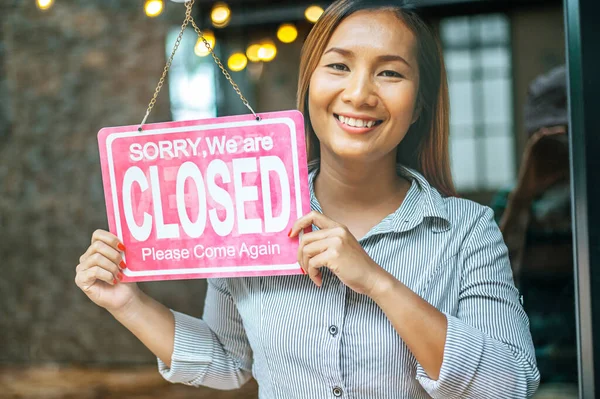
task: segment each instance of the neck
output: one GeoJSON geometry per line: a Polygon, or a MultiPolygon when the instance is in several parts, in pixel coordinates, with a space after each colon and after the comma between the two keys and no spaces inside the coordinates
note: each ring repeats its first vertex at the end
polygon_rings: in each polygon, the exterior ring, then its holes
{"type": "Polygon", "coordinates": [[[395,154],[390,154],[390,156],[370,163],[345,162],[337,158],[328,155],[322,151],[321,155],[319,172],[314,185],[315,193],[324,209],[332,206],[348,209],[354,208],[363,210],[389,202],[392,198],[398,198],[398,195],[407,191],[410,185],[408,181],[397,175],[395,154]]]}

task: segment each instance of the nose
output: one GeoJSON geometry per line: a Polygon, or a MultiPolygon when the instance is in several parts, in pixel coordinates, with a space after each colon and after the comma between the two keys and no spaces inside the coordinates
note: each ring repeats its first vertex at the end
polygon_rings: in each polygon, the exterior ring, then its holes
{"type": "Polygon", "coordinates": [[[377,104],[377,96],[376,96],[374,84],[371,79],[370,74],[365,71],[356,70],[349,74],[347,84],[342,94],[342,101],[356,108],[371,107],[375,107],[377,104]]]}

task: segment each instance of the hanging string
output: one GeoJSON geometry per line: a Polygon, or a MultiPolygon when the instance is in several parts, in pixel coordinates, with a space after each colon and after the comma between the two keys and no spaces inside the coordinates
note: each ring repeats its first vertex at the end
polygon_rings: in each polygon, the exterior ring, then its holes
{"type": "Polygon", "coordinates": [[[260,117],[255,112],[241,92],[238,85],[234,81],[229,73],[223,65],[221,61],[214,52],[210,44],[205,37],[203,33],[196,24],[192,15],[192,11],[195,0],[190,0],[185,2],[186,11],[184,20],[179,33],[175,42],[171,53],[163,70],[162,75],[158,83],[153,96],[149,104],[144,117],[138,129],[141,133],[142,128],[156,103],[157,97],[163,86],[167,75],[172,63],[174,56],[180,45],[186,28],[191,23],[193,28],[212,56],[214,61],[219,67],[224,75],[240,98],[243,103],[251,112],[257,121],[260,121],[260,117]]]}

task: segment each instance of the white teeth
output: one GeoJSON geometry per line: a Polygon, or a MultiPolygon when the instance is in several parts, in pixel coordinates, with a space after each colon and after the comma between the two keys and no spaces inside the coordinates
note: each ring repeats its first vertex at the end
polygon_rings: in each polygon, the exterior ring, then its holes
{"type": "Polygon", "coordinates": [[[368,121],[352,118],[348,118],[341,115],[338,115],[338,119],[344,124],[354,127],[358,127],[360,128],[365,127],[369,128],[373,126],[376,122],[377,121],[368,121]]]}

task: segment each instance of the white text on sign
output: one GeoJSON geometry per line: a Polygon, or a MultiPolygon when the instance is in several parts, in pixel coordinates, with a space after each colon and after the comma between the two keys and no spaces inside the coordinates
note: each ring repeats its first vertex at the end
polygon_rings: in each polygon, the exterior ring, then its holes
{"type": "Polygon", "coordinates": [[[218,159],[211,160],[204,177],[197,165],[192,162],[185,162],[178,169],[176,181],[176,200],[179,223],[164,223],[160,183],[157,166],[149,166],[150,183],[141,167],[131,166],[126,170],[123,181],[123,199],[126,222],[133,237],[139,241],[146,241],[151,234],[153,223],[156,230],[157,238],[179,238],[182,230],[188,237],[197,238],[202,236],[208,221],[218,236],[226,236],[232,233],[235,217],[239,234],[248,234],[283,231],[288,224],[291,212],[289,180],[283,161],[277,156],[264,156],[233,159],[231,173],[226,163],[218,159]],[[258,200],[258,188],[254,186],[243,186],[242,174],[259,172],[261,179],[264,220],[264,227],[259,218],[246,218],[244,203],[258,200]],[[134,184],[138,185],[141,191],[151,190],[154,215],[144,212],[143,221],[139,226],[135,221],[132,200],[132,191],[134,184]],[[192,180],[197,190],[198,206],[199,212],[195,221],[190,220],[186,208],[184,188],[188,179],[192,180]],[[279,180],[282,209],[278,216],[273,216],[270,177],[271,173],[275,174],[279,180]],[[227,211],[223,221],[218,218],[216,209],[208,209],[207,194],[227,211]],[[232,199],[230,193],[215,183],[218,175],[224,183],[234,182],[235,203],[232,199]]]}

